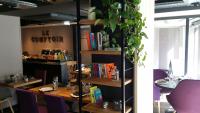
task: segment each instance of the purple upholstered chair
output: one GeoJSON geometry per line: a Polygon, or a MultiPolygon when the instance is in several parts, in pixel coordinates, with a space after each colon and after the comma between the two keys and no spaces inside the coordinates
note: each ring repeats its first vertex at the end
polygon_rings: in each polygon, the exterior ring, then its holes
{"type": "Polygon", "coordinates": [[[47,113],[47,109],[43,106],[38,106],[36,102],[36,96],[31,92],[20,89],[17,89],[16,91],[18,102],[19,108],[19,112],[22,113],[47,113]]]}
{"type": "Polygon", "coordinates": [[[168,93],[172,90],[171,89],[163,88],[159,88],[161,87],[156,86],[155,81],[157,80],[166,78],[168,76],[166,72],[168,70],[160,69],[154,69],[153,72],[154,81],[153,86],[153,100],[157,102],[158,103],[157,107],[158,105],[158,113],[160,113],[160,99],[161,93],[168,93]]]}
{"type": "Polygon", "coordinates": [[[44,98],[46,102],[47,106],[48,113],[70,113],[68,112],[66,111],[70,108],[65,104],[65,101],[63,97],[60,97],[48,95],[44,95],[44,98]]]}
{"type": "Polygon", "coordinates": [[[167,99],[168,101],[176,111],[178,113],[200,113],[200,80],[182,80],[177,86],[168,96],[167,94],[167,99]]]}

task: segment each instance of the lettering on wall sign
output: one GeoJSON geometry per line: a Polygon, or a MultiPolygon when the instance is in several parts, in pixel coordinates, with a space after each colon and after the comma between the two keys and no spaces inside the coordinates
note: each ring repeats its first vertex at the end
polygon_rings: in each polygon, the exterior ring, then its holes
{"type": "Polygon", "coordinates": [[[31,42],[38,43],[47,43],[45,42],[54,43],[62,43],[63,41],[63,36],[56,35],[58,36],[54,35],[50,35],[50,34],[49,30],[42,30],[41,34],[43,35],[41,36],[32,36],[31,40],[33,41],[31,42]]]}

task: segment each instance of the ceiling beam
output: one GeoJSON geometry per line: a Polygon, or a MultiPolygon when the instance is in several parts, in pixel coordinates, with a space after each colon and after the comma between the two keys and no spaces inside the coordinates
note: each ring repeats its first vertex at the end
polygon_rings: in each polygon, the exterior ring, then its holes
{"type": "Polygon", "coordinates": [[[171,7],[167,8],[155,9],[155,13],[160,13],[169,12],[178,11],[191,10],[200,9],[200,6],[183,6],[181,7],[171,7]]]}

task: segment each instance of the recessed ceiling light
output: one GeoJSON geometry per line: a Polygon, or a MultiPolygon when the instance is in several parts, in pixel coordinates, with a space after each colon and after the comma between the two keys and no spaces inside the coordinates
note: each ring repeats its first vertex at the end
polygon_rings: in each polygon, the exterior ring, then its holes
{"type": "Polygon", "coordinates": [[[0,6],[3,6],[2,2],[1,4],[0,2],[0,6]]]}

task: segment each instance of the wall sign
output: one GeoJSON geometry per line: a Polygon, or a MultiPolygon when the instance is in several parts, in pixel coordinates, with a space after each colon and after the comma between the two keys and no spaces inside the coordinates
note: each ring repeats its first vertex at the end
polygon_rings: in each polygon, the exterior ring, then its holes
{"type": "Polygon", "coordinates": [[[57,43],[62,43],[63,41],[63,36],[55,35],[50,35],[49,30],[42,30],[41,34],[43,35],[41,36],[32,36],[31,40],[33,41],[31,42],[38,43],[43,43],[47,42],[52,43],[50,42],[57,43]]]}

